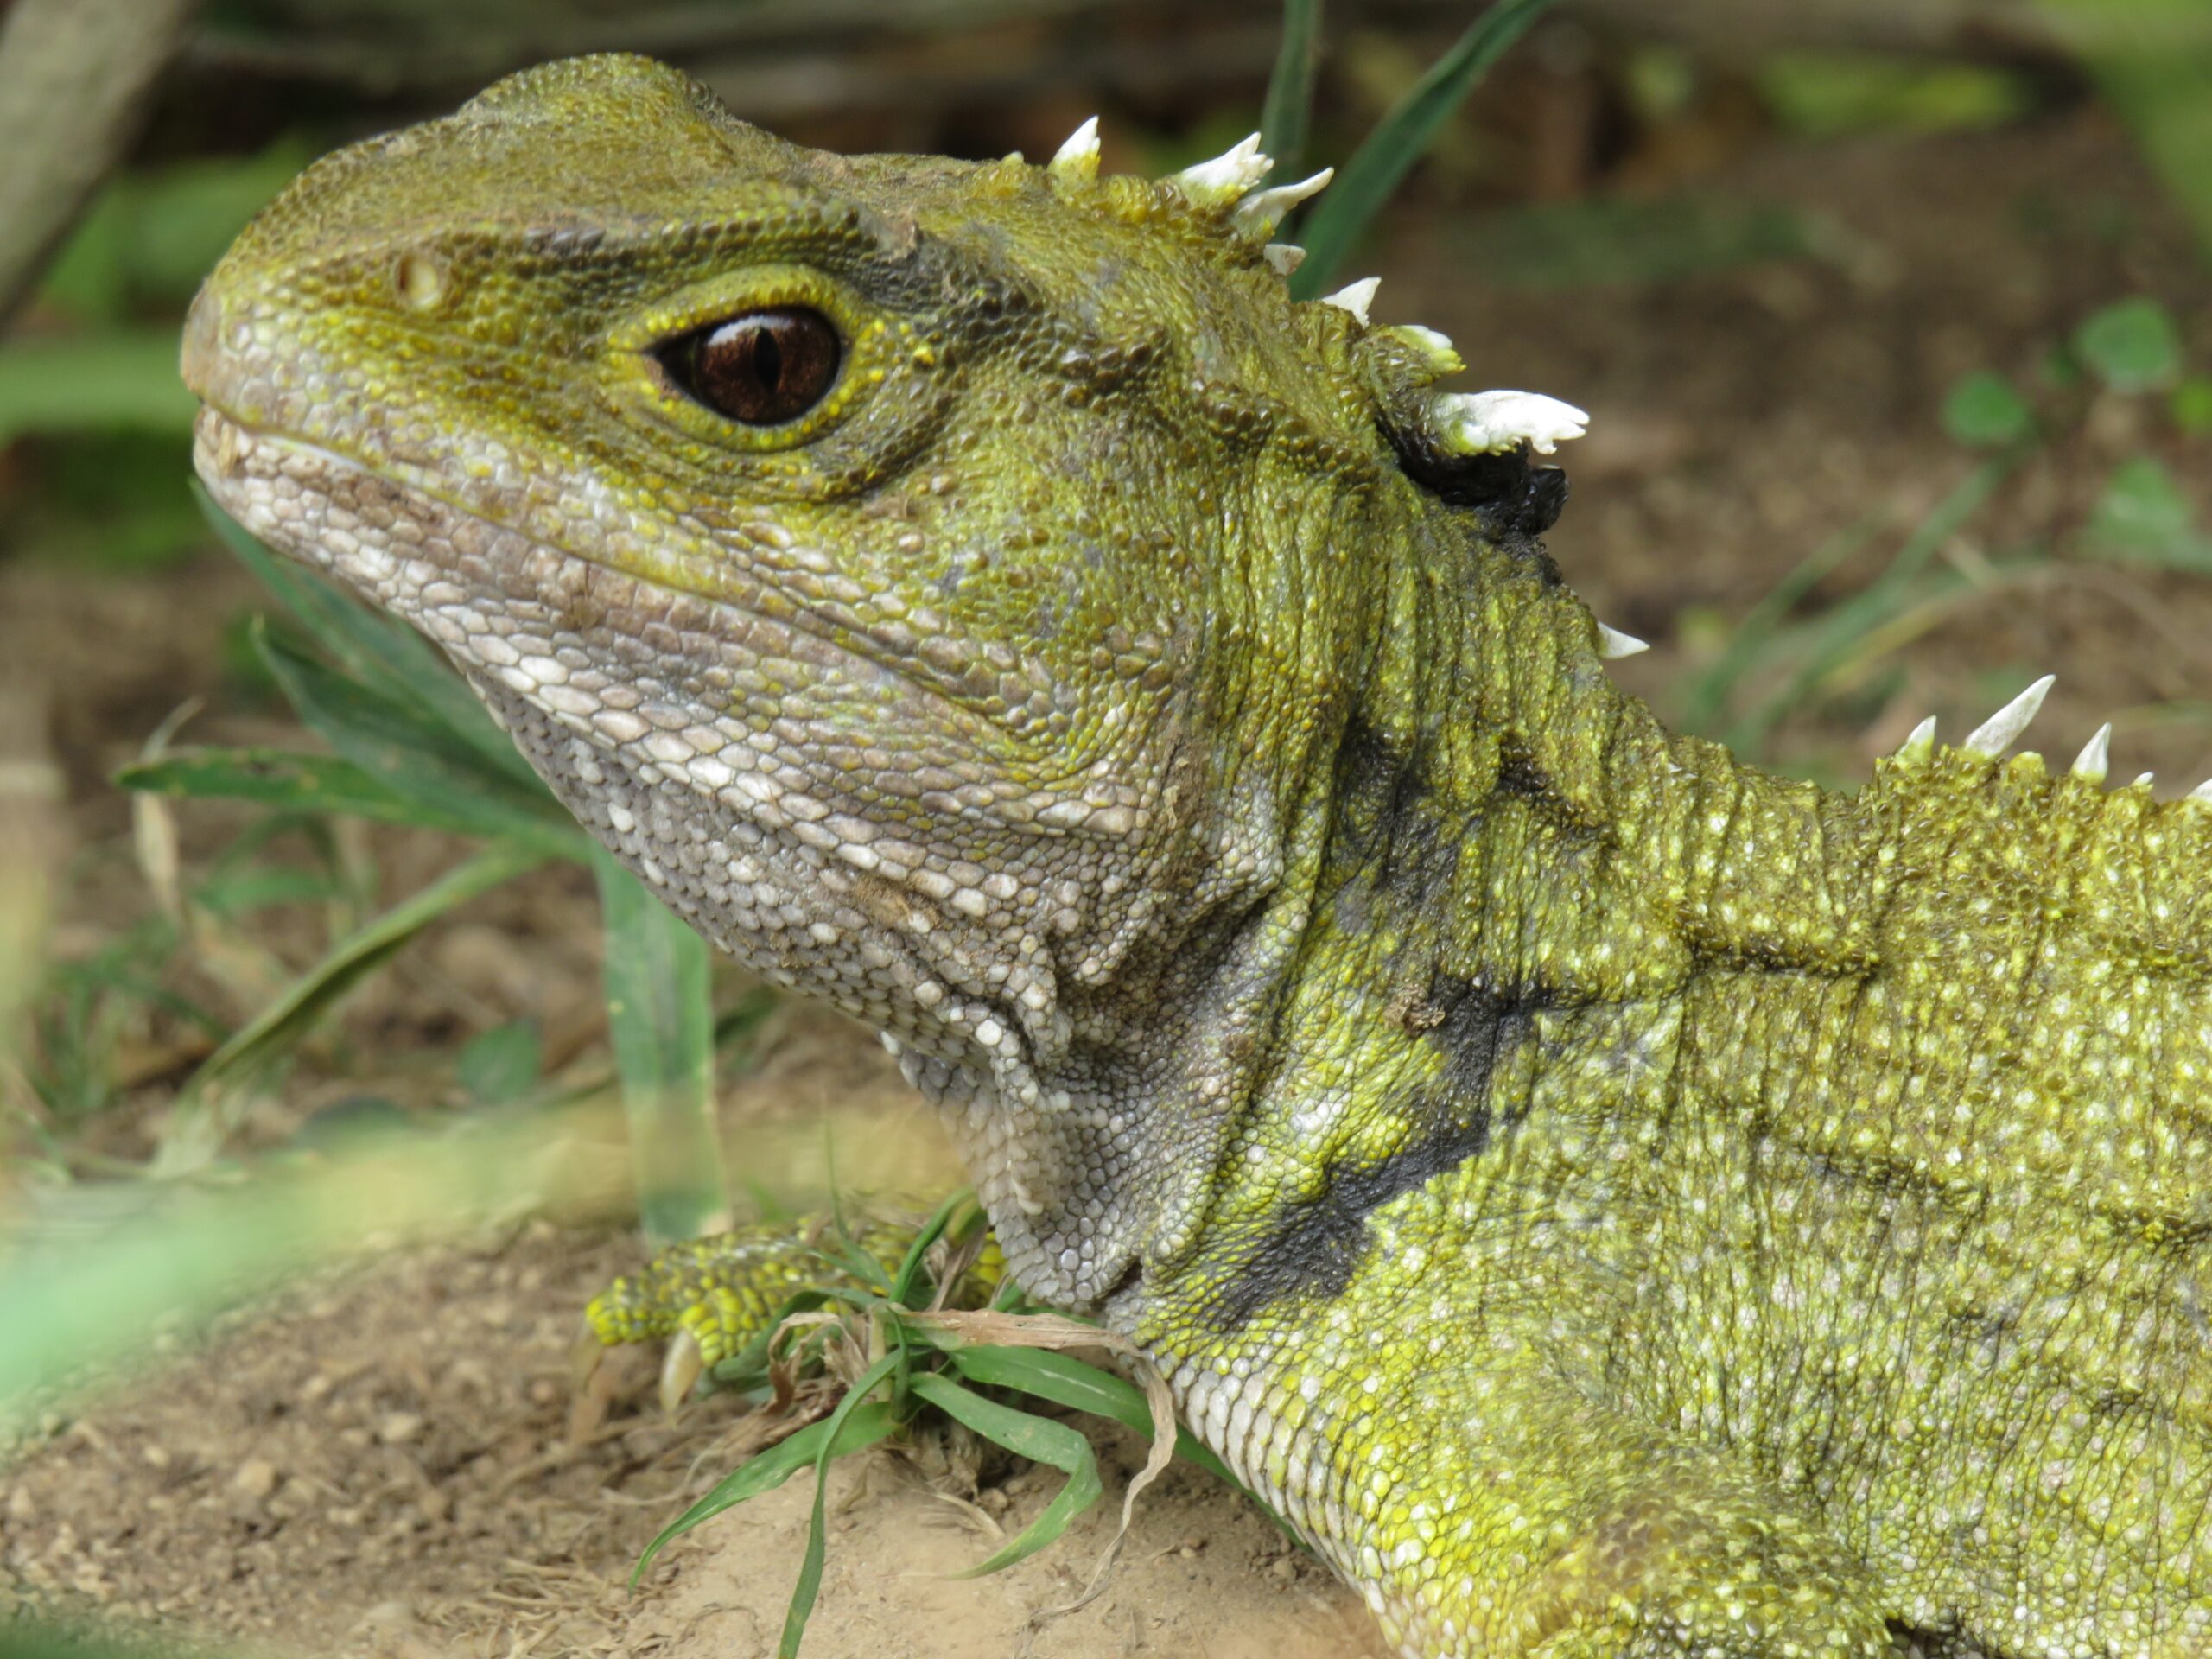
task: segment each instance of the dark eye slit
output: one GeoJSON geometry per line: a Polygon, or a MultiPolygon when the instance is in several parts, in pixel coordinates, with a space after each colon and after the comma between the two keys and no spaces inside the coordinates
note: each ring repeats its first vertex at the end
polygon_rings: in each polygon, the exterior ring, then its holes
{"type": "Polygon", "coordinates": [[[806,307],[776,307],[747,311],[693,329],[668,341],[656,353],[675,385],[702,406],[740,424],[756,427],[780,426],[800,417],[819,404],[836,383],[845,346],[834,323],[820,312],[806,307]]]}

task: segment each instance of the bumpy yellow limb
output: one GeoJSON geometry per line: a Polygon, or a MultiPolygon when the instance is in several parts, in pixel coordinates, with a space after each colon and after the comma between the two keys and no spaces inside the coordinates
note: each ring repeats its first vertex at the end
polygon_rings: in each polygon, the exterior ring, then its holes
{"type": "Polygon", "coordinates": [[[1518,1343],[1471,1310],[1440,1352],[1399,1294],[1401,1330],[1382,1339],[1339,1340],[1323,1315],[1274,1365],[1264,1338],[1194,1355],[1173,1376],[1185,1416],[1366,1598],[1392,1643],[1408,1655],[1541,1655],[1542,1659],[1827,1659],[1892,1653],[1880,1597],[1864,1568],[1824,1522],[1730,1452],[1663,1433],[1605,1402],[1599,1379],[1579,1376],[1573,1358],[1518,1343]]]}
{"type": "MultiPolygon", "coordinates": [[[[873,1290],[842,1260],[831,1217],[813,1215],[788,1221],[756,1224],[667,1247],[639,1274],[618,1279],[589,1303],[586,1322],[601,1346],[614,1346],[686,1334],[696,1344],[698,1365],[709,1370],[769,1331],[778,1313],[795,1294],[813,1286],[830,1292],[873,1290]]],[[[896,1273],[915,1236],[915,1224],[868,1218],[852,1225],[843,1243],[875,1262],[887,1275],[896,1273]]],[[[1002,1275],[1002,1262],[995,1243],[988,1241],[957,1288],[968,1300],[989,1294],[1002,1275]]]]}

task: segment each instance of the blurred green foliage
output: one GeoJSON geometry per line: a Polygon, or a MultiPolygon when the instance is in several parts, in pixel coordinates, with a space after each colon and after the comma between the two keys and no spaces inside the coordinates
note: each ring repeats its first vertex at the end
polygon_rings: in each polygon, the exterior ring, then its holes
{"type": "Polygon", "coordinates": [[[2129,124],[2146,160],[2195,225],[2204,256],[2212,259],[2212,10],[2201,0],[2038,0],[2042,10],[2073,44],[2107,103],[2129,124]]]}
{"type": "Polygon", "coordinates": [[[2138,296],[2106,307],[2082,321],[2071,342],[2077,359],[2112,391],[2133,393],[2166,388],[2179,379],[2183,365],[2180,331],[2166,308],[2153,300],[2138,296]]]}
{"type": "Polygon", "coordinates": [[[122,175],[104,190],[50,267],[40,290],[40,303],[59,315],[86,322],[115,323],[132,317],[174,313],[190,299],[202,278],[253,214],[315,158],[315,147],[293,137],[249,157],[194,160],[122,175]]]}
{"type": "Polygon", "coordinates": [[[1859,54],[1789,52],[1773,55],[1757,66],[1753,84],[1785,131],[1817,141],[1870,130],[1901,135],[1984,130],[2018,121],[2037,107],[2039,91],[2024,74],[2004,67],[1967,63],[1929,62],[1859,54]]]}
{"type": "MultiPolygon", "coordinates": [[[[287,1058],[353,988],[457,906],[556,856],[589,861],[598,879],[605,912],[607,1000],[617,1064],[631,1117],[641,1208],[649,1236],[663,1241],[690,1236],[729,1212],[713,1121],[714,1026],[706,944],[620,865],[589,843],[468,689],[421,635],[265,549],[208,504],[211,522],[313,643],[303,647],[264,628],[252,636],[261,660],[307,726],[329,746],[329,754],[257,748],[187,749],[156,755],[120,775],[125,786],[163,794],[249,800],[283,815],[347,815],[457,833],[480,840],[482,848],[426,887],[337,938],[321,962],[225,1039],[191,1080],[178,1124],[164,1142],[162,1168],[176,1173],[212,1158],[229,1131],[233,1101],[287,1058]]],[[[490,1051],[464,1052],[469,1092],[512,1098],[524,1088],[518,1036],[490,1051]]]]}
{"type": "Polygon", "coordinates": [[[1941,416],[1947,434],[1961,445],[1978,448],[2001,448],[2025,439],[2034,429],[2035,416],[2028,403],[2004,376],[1985,369],[1968,374],[1955,385],[1945,400],[1941,416]]]}
{"type": "MultiPolygon", "coordinates": [[[[1854,709],[1861,724],[1880,708],[1898,680],[1897,653],[1913,640],[1985,603],[1993,591],[2040,581],[2057,561],[2110,559],[2155,569],[2212,575],[2212,546],[2189,494],[2156,454],[2129,454],[2112,471],[2086,520],[2054,537],[1980,550],[1968,561],[1945,559],[1945,550],[1974,529],[2025,465],[2082,427],[2101,397],[2140,402],[2164,417],[2172,435],[2184,433],[2195,406],[2177,389],[2193,387],[2178,325],[2163,304],[2135,296],[2093,312],[2047,354],[2044,385],[2032,394],[1993,369],[1974,370],[1954,385],[1940,411],[1946,435],[1980,456],[1949,493],[1904,531],[1878,575],[1847,596],[1808,609],[1805,603],[1834,573],[1878,542],[1882,527],[1871,518],[1832,537],[1808,556],[1732,629],[1715,627],[1701,663],[1671,693],[1681,726],[1726,742],[1738,753],[1793,769],[1769,752],[1781,722],[1818,703],[1854,709]]],[[[1848,785],[1847,770],[1817,763],[1797,769],[1834,786],[1848,785]]],[[[2023,674],[2002,690],[2000,702],[2018,690],[2023,674]]]]}
{"type": "Polygon", "coordinates": [[[1619,285],[1649,286],[1763,262],[1827,259],[1841,236],[1814,216],[1787,204],[1746,201],[1708,194],[1678,194],[1652,198],[1608,196],[1504,207],[1474,222],[1449,225],[1441,230],[1458,263],[1475,280],[1497,287],[1556,290],[1619,285]]]}

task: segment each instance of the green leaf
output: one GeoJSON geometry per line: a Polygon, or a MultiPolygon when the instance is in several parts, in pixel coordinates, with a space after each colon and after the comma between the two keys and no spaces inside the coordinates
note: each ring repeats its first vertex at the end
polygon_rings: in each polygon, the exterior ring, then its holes
{"type": "Polygon", "coordinates": [[[461,1052],[456,1065],[457,1078],[475,1104],[487,1107],[508,1104],[524,1098],[540,1080],[543,1053],[537,1021],[525,1017],[484,1031],[470,1040],[461,1052]]]}
{"type": "Polygon", "coordinates": [[[2088,318],[2075,332],[2073,344],[2079,357],[2112,391],[2139,393],[2171,385],[2180,374],[2183,359],[2179,334],[2170,314],[2156,300],[2139,296],[2107,307],[2088,318]]]}
{"type": "Polygon", "coordinates": [[[722,1388],[739,1392],[751,1392],[769,1383],[770,1351],[783,1325],[794,1314],[816,1311],[834,1304],[842,1308],[849,1306],[849,1300],[824,1287],[810,1286],[800,1288],[781,1302],[745,1346],[718,1363],[709,1375],[722,1388]]]}
{"type": "Polygon", "coordinates": [[[128,429],[188,435],[198,403],[177,377],[177,338],[172,328],[156,330],[115,330],[78,335],[10,340],[0,348],[0,444],[28,433],[74,432],[128,429]]]}
{"type": "Polygon", "coordinates": [[[313,148],[290,138],[252,156],[193,161],[117,177],[104,188],[50,266],[39,290],[41,305],[73,316],[111,319],[147,306],[180,308],[253,215],[315,157],[313,148]]]}
{"type": "Polygon", "coordinates": [[[2212,432],[2212,378],[2196,376],[2185,379],[2175,388],[2170,401],[2170,413],[2175,423],[2185,435],[2198,436],[2212,432]]]}
{"type": "Polygon", "coordinates": [[[1057,1540],[1103,1493],[1095,1452],[1087,1438],[1069,1426],[988,1401],[941,1373],[925,1371],[913,1376],[912,1386],[916,1396],[937,1407],[972,1431],[1015,1453],[1058,1469],[1069,1476],[1060,1490],[1026,1529],[986,1559],[954,1576],[979,1577],[1015,1564],[1057,1540]]]}
{"type": "Polygon", "coordinates": [[[1985,130],[2009,124],[2035,108],[2037,90],[2027,76],[2010,68],[1971,63],[1925,62],[1870,54],[1796,51],[1769,56],[1758,65],[1754,77],[1758,91],[1784,129],[1809,137],[1827,138],[1866,130],[1921,133],[1985,130]]]}
{"type": "Polygon", "coordinates": [[[490,760],[418,703],[396,699],[367,681],[348,678],[263,627],[255,639],[264,662],[303,721],[344,758],[397,796],[441,815],[462,814],[483,827],[536,842],[549,851],[572,855],[578,842],[572,818],[535,779],[526,784],[490,760]]]}
{"type": "Polygon", "coordinates": [[[893,1353],[879,1361],[857,1380],[827,1421],[830,1431],[815,1460],[816,1484],[806,1549],[787,1611],[786,1622],[778,1647],[778,1659],[796,1659],[805,1626],[818,1594],[826,1548],[826,1474],[830,1461],[850,1449],[843,1445],[843,1425],[860,1413],[856,1405],[889,1376],[902,1357],[893,1353]]]}
{"type": "Polygon", "coordinates": [[[2037,377],[2044,385],[2055,390],[2066,391],[2080,386],[2084,378],[2084,370],[2080,359],[2066,343],[2055,341],[2045,348],[2037,363],[2037,377]]]}
{"type": "MultiPolygon", "coordinates": [[[[186,748],[124,767],[114,776],[119,786],[180,798],[239,799],[302,813],[339,815],[480,836],[507,834],[516,824],[512,813],[502,809],[479,811],[474,797],[459,796],[436,802],[400,795],[372,773],[338,756],[256,747],[234,749],[186,748]]],[[[538,825],[533,818],[530,839],[543,840],[550,851],[560,839],[556,825],[538,825]]],[[[588,845],[580,832],[571,832],[564,855],[582,859],[588,845]]]]}
{"type": "Polygon", "coordinates": [[[1945,431],[1955,442],[1973,448],[1999,448],[2024,439],[2035,429],[2033,411],[2005,378],[1991,371],[1979,371],[1961,378],[1946,398],[1942,417],[1945,431]]]}
{"type": "Polygon", "coordinates": [[[834,1458],[862,1450],[895,1433],[901,1422],[890,1406],[876,1401],[857,1408],[841,1425],[823,1419],[751,1458],[720,1482],[654,1539],[642,1554],[630,1578],[634,1587],[658,1552],[671,1541],[727,1510],[780,1486],[795,1474],[816,1464],[835,1433],[834,1458]]]}
{"type": "Polygon", "coordinates": [[[2153,457],[2138,456],[2123,462],[2113,473],[2092,515],[2088,529],[2089,538],[2106,552],[2170,569],[2200,572],[2212,571],[2212,544],[2199,531],[2193,504],[2168,469],[2153,457]]]}
{"type": "Polygon", "coordinates": [[[347,896],[341,884],[326,870],[267,866],[251,866],[208,879],[194,889],[194,902],[211,915],[238,918],[266,907],[295,904],[323,905],[343,901],[347,896]]]}
{"type": "MultiPolygon", "coordinates": [[[[1152,1413],[1142,1391],[1128,1381],[1059,1351],[996,1344],[981,1344],[949,1351],[952,1369],[977,1384],[1016,1390],[1112,1421],[1149,1440],[1154,1432],[1152,1413]]],[[[1211,1449],[1179,1427],[1176,1454],[1241,1490],[1241,1484],[1211,1449]]]]}
{"type": "Polygon", "coordinates": [[[1322,0],[1285,0],[1281,38],[1264,103],[1261,129],[1262,153],[1273,158],[1275,164],[1272,177],[1279,183],[1294,177],[1305,147],[1320,55],[1319,30],[1322,0]]]}
{"type": "Polygon", "coordinates": [[[709,994],[709,953],[705,942],[610,854],[594,846],[590,853],[605,915],[605,988],[645,1229],[656,1244],[692,1237],[728,1215],[728,1199],[714,1111],[714,1021],[709,994]]]}
{"type": "Polygon", "coordinates": [[[543,785],[474,694],[429,642],[405,624],[354,600],[309,569],[270,551],[219,507],[196,479],[191,486],[210,524],[226,545],[300,622],[315,643],[346,674],[391,702],[414,708],[482,755],[493,767],[531,793],[543,793],[543,785]]]}
{"type": "Polygon", "coordinates": [[[1545,10],[1549,0],[1497,0],[1458,40],[1376,127],[1343,168],[1300,228],[1307,258],[1291,279],[1291,290],[1300,299],[1310,299],[1326,290],[1338,265],[1443,124],[1495,62],[1545,10]]]}
{"type": "Polygon", "coordinates": [[[2212,170],[2204,164],[2212,149],[2212,15],[2200,0],[2047,0],[2040,10],[2063,20],[2075,60],[2085,65],[2108,108],[2119,114],[2131,130],[2139,150],[2174,200],[2192,219],[2202,251],[2212,256],[2212,170]]]}
{"type": "Polygon", "coordinates": [[[985,1224],[971,1189],[963,1189],[948,1196],[912,1238],[897,1270],[892,1274],[887,1287],[889,1300],[908,1308],[917,1307],[926,1284],[922,1271],[928,1249],[940,1237],[949,1236],[957,1243],[971,1236],[974,1230],[985,1224]]]}
{"type": "Polygon", "coordinates": [[[544,862],[544,852],[521,842],[496,842],[352,934],[232,1037],[204,1063],[188,1086],[193,1097],[203,1102],[217,1084],[265,1064],[292,1047],[350,989],[446,912],[544,862]]]}

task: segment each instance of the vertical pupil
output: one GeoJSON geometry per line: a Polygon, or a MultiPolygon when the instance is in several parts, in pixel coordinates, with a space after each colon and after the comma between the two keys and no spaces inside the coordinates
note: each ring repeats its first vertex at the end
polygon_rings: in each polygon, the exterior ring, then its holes
{"type": "Polygon", "coordinates": [[[694,331],[671,342],[659,353],[663,366],[681,390],[709,409],[745,424],[762,426],[788,422],[820,403],[836,378],[842,345],[834,326],[819,313],[806,308],[766,308],[694,331]]]}

